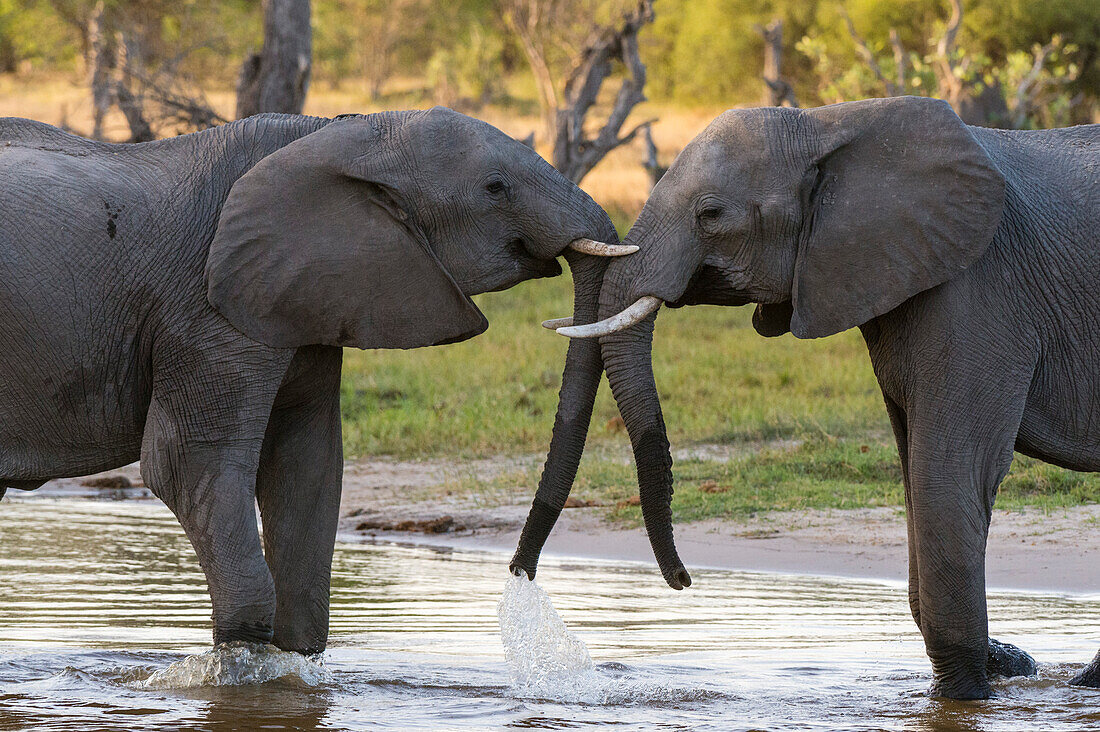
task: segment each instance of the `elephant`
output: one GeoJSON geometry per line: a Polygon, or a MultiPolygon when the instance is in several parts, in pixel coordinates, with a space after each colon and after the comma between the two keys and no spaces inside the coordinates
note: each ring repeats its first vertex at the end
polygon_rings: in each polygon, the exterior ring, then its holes
{"type": "MultiPolygon", "coordinates": [[[[989,675],[1030,673],[1034,663],[1018,649],[988,639],[984,554],[995,494],[1016,452],[1082,472],[1100,468],[1100,327],[1100,154],[1100,124],[1041,131],[1012,131],[966,126],[943,101],[913,96],[841,103],[812,109],[763,108],[726,111],[684,148],[649,198],[623,243],[640,247],[637,254],[609,263],[601,289],[598,324],[551,325],[568,337],[599,339],[607,375],[633,446],[646,528],[663,576],[677,590],[690,582],[674,546],[671,522],[672,475],[668,441],[651,365],[652,332],[659,306],[757,304],[751,322],[761,335],[817,339],[859,326],[892,424],[903,472],[909,548],[908,600],[934,670],[931,694],[960,700],[990,697],[989,675]]],[[[511,566],[533,577],[541,544],[523,536],[511,566]]],[[[1071,683],[1100,687],[1100,654],[1071,683]]]]}
{"type": "MultiPolygon", "coordinates": [[[[562,273],[557,257],[563,254],[574,274],[578,320],[594,322],[607,257],[628,253],[603,209],[532,150],[490,125],[444,108],[320,118],[297,115],[260,115],[176,138],[126,146],[89,141],[36,121],[0,119],[0,489],[32,490],[52,478],[85,475],[139,461],[144,482],[176,516],[201,561],[212,602],[213,641],[270,642],[285,650],[318,654],[328,641],[330,567],[338,523],[343,461],[339,402],[342,347],[407,349],[465,341],[489,326],[471,296],[562,273]]],[[[581,449],[559,439],[548,457],[548,483],[572,480],[581,449]]],[[[601,354],[595,342],[569,347],[565,372],[584,370],[601,354]]],[[[576,417],[566,409],[557,420],[569,424],[576,417]]]]}

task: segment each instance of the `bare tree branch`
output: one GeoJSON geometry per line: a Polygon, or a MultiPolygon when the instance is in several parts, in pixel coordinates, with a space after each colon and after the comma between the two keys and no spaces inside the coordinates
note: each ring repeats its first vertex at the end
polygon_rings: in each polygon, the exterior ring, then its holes
{"type": "MultiPolygon", "coordinates": [[[[1060,46],[1061,38],[1056,35],[1046,44],[1042,46],[1036,44],[1033,51],[1034,59],[1032,66],[1017,87],[1014,96],[1014,104],[1012,114],[1012,126],[1018,128],[1023,127],[1034,110],[1042,105],[1042,94],[1052,84],[1052,80],[1042,78],[1042,73],[1050,54],[1060,46]]],[[[1073,75],[1056,83],[1072,80],[1077,75],[1073,75]]],[[[1075,102],[1071,100],[1069,105],[1073,106],[1075,102]]]]}
{"type": "Polygon", "coordinates": [[[957,34],[962,22],[963,11],[962,0],[950,0],[952,11],[943,35],[937,44],[936,61],[935,67],[942,96],[952,102],[953,106],[963,93],[963,85],[959,75],[953,65],[951,57],[954,53],[957,34]]]}
{"type": "Polygon", "coordinates": [[[187,90],[183,77],[172,68],[150,76],[130,66],[126,66],[123,71],[127,87],[131,84],[141,89],[140,96],[147,106],[161,108],[152,112],[155,125],[175,124],[186,130],[201,130],[231,121],[213,110],[196,85],[194,91],[187,90]]]}
{"type": "Polygon", "coordinates": [[[765,106],[782,106],[786,104],[792,107],[799,107],[798,102],[791,85],[782,77],[781,68],[783,27],[781,20],[775,19],[766,26],[756,25],[755,29],[761,34],[765,42],[764,53],[764,62],[762,78],[765,84],[766,90],[764,101],[765,106]]]}
{"type": "Polygon", "coordinates": [[[534,77],[543,113],[543,125],[548,138],[553,139],[556,128],[556,112],[559,107],[559,99],[548,60],[545,44],[545,37],[558,18],[558,0],[502,0],[502,15],[505,23],[519,41],[534,77]]]}
{"type": "MultiPolygon", "coordinates": [[[[904,82],[900,91],[895,83],[886,78],[873,52],[857,31],[852,20],[845,7],[841,5],[840,10],[849,34],[853,41],[860,56],[876,77],[884,86],[888,96],[897,96],[904,91],[904,82]]],[[[893,34],[892,41],[897,35],[893,34]]]]}
{"type": "Polygon", "coordinates": [[[906,93],[907,87],[908,65],[908,54],[901,41],[896,29],[892,27],[889,30],[889,39],[893,52],[895,64],[896,86],[896,94],[901,95],[906,93]]]}
{"type": "Polygon", "coordinates": [[[633,11],[624,16],[620,26],[600,29],[586,48],[568,78],[564,92],[564,107],[557,110],[553,150],[553,165],[569,179],[578,182],[610,151],[632,140],[644,123],[624,135],[620,134],[624,123],[634,107],[647,100],[644,93],[646,69],[640,58],[637,36],[642,27],[654,21],[653,0],[641,0],[633,11]],[[624,64],[626,72],[606,121],[594,137],[585,136],[584,122],[596,102],[603,83],[612,73],[614,60],[624,64]]]}
{"type": "Polygon", "coordinates": [[[937,53],[940,57],[947,58],[954,51],[957,34],[961,26],[963,14],[962,0],[949,0],[952,8],[952,13],[947,23],[944,34],[938,43],[937,48],[937,53]]]}
{"type": "Polygon", "coordinates": [[[641,126],[644,137],[645,153],[642,163],[649,176],[652,189],[668,170],[668,166],[663,166],[659,163],[658,156],[658,151],[651,132],[652,122],[657,121],[655,120],[645,122],[641,126]]]}

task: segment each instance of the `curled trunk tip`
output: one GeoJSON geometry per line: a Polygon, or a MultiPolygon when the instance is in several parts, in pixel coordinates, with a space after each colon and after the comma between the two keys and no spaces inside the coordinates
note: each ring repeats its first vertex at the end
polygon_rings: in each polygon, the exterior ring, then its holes
{"type": "Polygon", "coordinates": [[[671,576],[666,576],[665,578],[670,587],[675,590],[681,590],[691,585],[691,578],[685,567],[681,565],[672,572],[671,576]]]}

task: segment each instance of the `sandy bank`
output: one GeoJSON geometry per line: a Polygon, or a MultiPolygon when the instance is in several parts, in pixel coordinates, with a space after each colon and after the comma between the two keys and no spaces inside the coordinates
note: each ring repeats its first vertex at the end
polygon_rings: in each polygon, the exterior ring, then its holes
{"type": "MultiPolygon", "coordinates": [[[[865,509],[848,511],[776,512],[748,521],[711,521],[676,526],[679,554],[689,568],[700,567],[904,580],[908,569],[904,514],[893,509],[865,509]]],[[[995,513],[987,553],[987,578],[989,587],[1100,594],[1100,506],[1088,506],[1046,516],[1034,511],[995,513]]],[[[544,556],[578,557],[654,562],[643,528],[611,528],[601,521],[597,509],[574,509],[565,511],[547,545],[544,556]]],[[[471,549],[513,551],[520,529],[488,529],[440,534],[373,530],[357,531],[348,526],[341,538],[352,541],[367,538],[471,549]]],[[[654,566],[654,581],[660,581],[654,566]]]]}

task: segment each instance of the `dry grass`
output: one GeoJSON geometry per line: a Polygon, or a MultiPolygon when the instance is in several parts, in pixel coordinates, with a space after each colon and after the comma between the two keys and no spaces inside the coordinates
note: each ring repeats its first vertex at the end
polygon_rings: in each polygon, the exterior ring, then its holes
{"type": "MultiPolygon", "coordinates": [[[[88,133],[92,127],[92,109],[88,89],[75,78],[0,75],[0,116],[24,117],[70,128],[79,133],[88,133]]],[[[625,229],[640,210],[649,192],[648,177],[641,164],[643,149],[641,139],[636,139],[630,144],[612,152],[582,183],[582,187],[609,211],[618,226],[625,229]]],[[[432,102],[423,100],[415,80],[390,85],[395,89],[383,103],[371,102],[363,84],[345,83],[338,88],[313,88],[308,96],[305,113],[322,117],[355,112],[365,113],[390,108],[430,107],[432,102]]],[[[646,103],[635,110],[625,128],[657,117],[652,130],[662,164],[668,164],[679,150],[722,110],[717,109],[685,110],[646,103]]],[[[538,116],[500,107],[487,107],[476,112],[476,116],[521,139],[540,126],[538,116]]],[[[219,114],[228,118],[233,116],[235,97],[232,90],[207,90],[208,101],[219,114]]],[[[128,136],[128,129],[122,115],[115,109],[107,117],[105,128],[108,140],[125,140],[128,136]]],[[[540,144],[540,152],[548,156],[550,151],[540,144]]]]}

